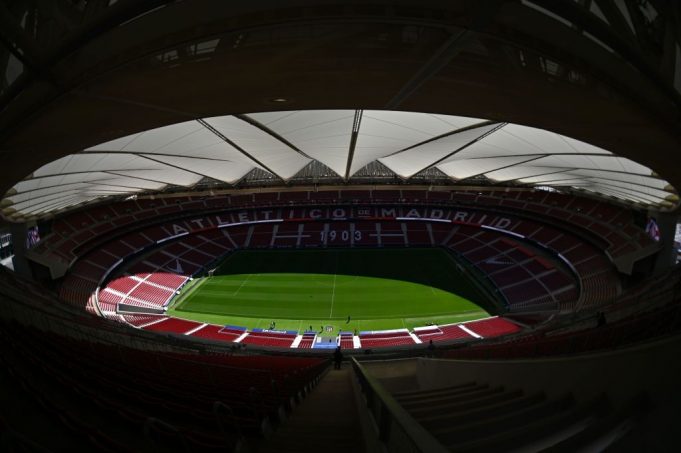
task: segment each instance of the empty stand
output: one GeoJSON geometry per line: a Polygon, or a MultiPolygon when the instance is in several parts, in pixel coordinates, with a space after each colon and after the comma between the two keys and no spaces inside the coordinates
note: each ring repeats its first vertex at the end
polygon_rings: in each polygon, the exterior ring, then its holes
{"type": "Polygon", "coordinates": [[[569,443],[571,438],[606,417],[613,410],[604,396],[598,396],[579,403],[570,393],[549,398],[543,393],[526,394],[521,391],[471,382],[451,387],[412,392],[395,393],[395,398],[414,418],[450,451],[490,451],[508,448],[512,444],[514,449],[523,447],[534,451],[563,443],[569,443]]]}
{"type": "Polygon", "coordinates": [[[314,347],[314,343],[316,339],[317,335],[316,332],[304,332],[301,339],[297,347],[301,349],[310,349],[314,347]]]}
{"type": "MultiPolygon", "coordinates": [[[[52,234],[36,247],[36,253],[55,254],[74,262],[60,289],[61,299],[73,305],[121,322],[133,314],[128,308],[162,310],[192,275],[201,272],[231,251],[240,247],[393,247],[442,245],[478,269],[512,313],[572,311],[597,308],[616,299],[622,292],[620,280],[606,254],[632,253],[648,246],[650,242],[634,222],[629,210],[577,197],[526,191],[439,192],[415,189],[373,190],[286,191],[202,198],[194,197],[164,197],[157,200],[140,199],[80,211],[55,221],[52,234]],[[509,216],[503,230],[483,229],[485,223],[495,224],[505,207],[528,211],[530,216],[509,216]],[[266,218],[259,206],[268,206],[267,218],[281,218],[281,222],[238,225],[217,229],[225,223],[266,218]],[[440,222],[418,218],[429,215],[429,206],[441,207],[440,222]],[[585,240],[585,229],[592,229],[606,240],[585,240]],[[341,209],[347,217],[335,217],[336,204],[349,200],[341,209]],[[102,241],[113,229],[126,226],[109,241],[102,241]],[[217,214],[203,212],[210,207],[230,209],[217,214]],[[468,217],[458,215],[462,207],[472,207],[468,217]],[[564,228],[544,219],[564,219],[564,228]],[[92,295],[105,277],[97,298],[92,295]],[[323,218],[310,219],[312,210],[323,218]],[[112,269],[124,261],[124,267],[112,269]],[[88,251],[92,243],[99,246],[88,251]]],[[[471,335],[459,327],[439,326],[439,332],[414,332],[419,340],[452,341],[470,339],[471,335]]],[[[363,348],[414,344],[414,337],[399,335],[392,339],[362,335],[360,339],[363,348]]],[[[269,340],[251,332],[244,340],[245,344],[264,344],[269,340]]],[[[356,347],[355,340],[340,338],[344,348],[356,347]]],[[[204,335],[222,338],[210,328],[204,327],[204,335]]],[[[289,342],[287,338],[271,340],[282,346],[289,342]]]]}
{"type": "Polygon", "coordinates": [[[412,345],[416,343],[408,331],[404,330],[402,331],[367,332],[360,332],[359,338],[363,349],[378,347],[395,347],[397,346],[412,345]]]}
{"type": "Polygon", "coordinates": [[[251,344],[260,346],[279,347],[287,348],[291,346],[297,335],[296,333],[285,333],[262,331],[254,331],[247,334],[240,342],[244,344],[251,344]]]}
{"type": "Polygon", "coordinates": [[[314,358],[296,358],[180,355],[175,353],[157,353],[98,343],[74,340],[25,328],[3,326],[1,359],[4,366],[12,365],[12,373],[19,389],[23,387],[44,407],[54,423],[69,432],[71,428],[87,443],[92,442],[91,449],[126,450],[135,446],[151,452],[155,440],[149,431],[150,421],[158,420],[161,426],[169,426],[176,434],[175,440],[193,450],[206,451],[233,450],[244,436],[253,439],[261,437],[290,407],[290,401],[318,379],[328,362],[314,358]]]}
{"type": "Polygon", "coordinates": [[[441,326],[422,327],[414,330],[415,335],[420,338],[422,342],[427,343],[432,340],[434,342],[438,342],[462,340],[469,340],[474,338],[469,332],[463,329],[458,325],[445,325],[441,326]]]}
{"type": "Polygon", "coordinates": [[[222,341],[233,342],[245,333],[245,329],[207,324],[204,327],[197,330],[190,334],[192,337],[222,341]]]}
{"type": "Polygon", "coordinates": [[[150,324],[143,327],[145,330],[159,332],[181,334],[185,334],[202,325],[201,323],[175,318],[167,318],[161,322],[150,324]]]}
{"type": "Polygon", "coordinates": [[[339,345],[343,350],[348,349],[353,349],[355,348],[354,341],[354,337],[352,333],[350,332],[341,332],[339,336],[339,345]]]}
{"type": "Polygon", "coordinates": [[[519,326],[512,322],[500,317],[494,317],[487,319],[465,323],[465,327],[469,330],[484,338],[493,337],[515,333],[521,330],[519,326]]]}

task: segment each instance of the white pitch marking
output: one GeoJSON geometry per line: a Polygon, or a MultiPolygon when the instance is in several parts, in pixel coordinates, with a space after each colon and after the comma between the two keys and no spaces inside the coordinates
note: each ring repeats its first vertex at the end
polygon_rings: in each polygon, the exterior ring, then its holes
{"type": "Polygon", "coordinates": [[[333,287],[332,289],[331,306],[329,318],[331,318],[332,317],[333,307],[335,296],[336,280],[337,274],[334,274],[333,287]]]}
{"type": "Polygon", "coordinates": [[[245,279],[244,280],[239,287],[235,292],[232,297],[236,296],[238,293],[253,274],[249,274],[247,278],[245,279]]]}

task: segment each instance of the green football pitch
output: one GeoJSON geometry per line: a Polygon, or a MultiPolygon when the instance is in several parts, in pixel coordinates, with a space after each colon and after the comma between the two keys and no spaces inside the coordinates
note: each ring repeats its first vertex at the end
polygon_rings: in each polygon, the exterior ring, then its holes
{"type": "Polygon", "coordinates": [[[420,326],[430,323],[452,323],[490,316],[477,304],[486,305],[468,276],[462,274],[453,258],[445,250],[434,248],[409,249],[321,249],[299,250],[244,250],[233,253],[216,269],[213,276],[196,279],[184,288],[169,310],[172,316],[216,324],[235,325],[251,328],[269,328],[273,321],[277,330],[323,330],[326,335],[336,335],[339,330],[376,330],[420,326]]]}

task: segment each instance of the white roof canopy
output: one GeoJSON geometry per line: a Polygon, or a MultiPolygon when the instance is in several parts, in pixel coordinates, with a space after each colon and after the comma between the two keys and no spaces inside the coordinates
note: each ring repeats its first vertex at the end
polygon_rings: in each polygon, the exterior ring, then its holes
{"type": "Polygon", "coordinates": [[[678,200],[672,187],[647,167],[592,145],[548,131],[514,124],[464,117],[412,112],[360,110],[317,110],[255,113],[199,119],[171,125],[119,138],[59,159],[39,168],[12,188],[2,199],[3,214],[7,217],[44,215],[103,197],[161,190],[170,185],[190,188],[206,177],[233,185],[257,167],[283,182],[292,178],[314,160],[322,163],[341,178],[352,181],[353,175],[370,163],[378,161],[401,178],[406,179],[434,167],[457,182],[483,176],[498,184],[518,184],[583,189],[600,195],[657,207],[669,207],[678,200]]]}

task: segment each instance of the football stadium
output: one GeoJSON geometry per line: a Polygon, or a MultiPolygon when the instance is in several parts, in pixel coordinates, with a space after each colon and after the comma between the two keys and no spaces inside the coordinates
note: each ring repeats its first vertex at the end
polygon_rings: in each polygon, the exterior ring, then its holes
{"type": "Polygon", "coordinates": [[[676,451],[674,427],[681,419],[681,288],[679,208],[681,133],[681,4],[670,0],[317,1],[95,0],[48,2],[5,0],[0,1],[0,259],[0,450],[11,452],[109,451],[114,452],[473,452],[676,451]]]}

